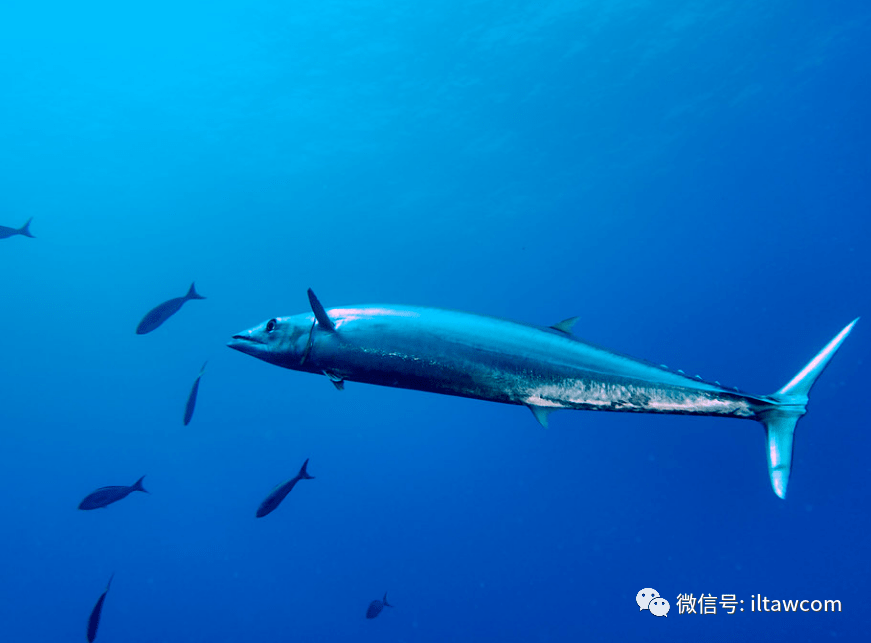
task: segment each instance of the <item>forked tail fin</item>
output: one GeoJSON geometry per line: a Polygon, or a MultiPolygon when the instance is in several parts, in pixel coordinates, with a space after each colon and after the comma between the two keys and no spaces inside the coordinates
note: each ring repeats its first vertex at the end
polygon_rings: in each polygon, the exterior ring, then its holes
{"type": "Polygon", "coordinates": [[[303,479],[314,479],[314,477],[307,473],[307,466],[310,459],[306,459],[298,473],[296,478],[303,479]]]}
{"type": "Polygon", "coordinates": [[[833,356],[858,321],[858,317],[847,326],[836,336],[788,383],[775,394],[768,396],[775,404],[757,415],[766,428],[768,463],[770,479],[774,491],[780,498],[785,499],[791,469],[794,431],[797,421],[805,414],[810,390],[833,356]]]}
{"type": "Polygon", "coordinates": [[[31,238],[35,238],[33,234],[29,231],[29,226],[32,221],[31,217],[22,227],[17,230],[18,234],[31,238]]]}
{"type": "Polygon", "coordinates": [[[194,282],[193,281],[185,297],[186,300],[203,299],[207,299],[202,296],[196,291],[194,282]]]}
{"type": "Polygon", "coordinates": [[[139,491],[147,493],[149,493],[144,487],[142,483],[142,480],[143,482],[145,476],[142,476],[141,478],[136,481],[132,487],[132,491],[139,491]]]}

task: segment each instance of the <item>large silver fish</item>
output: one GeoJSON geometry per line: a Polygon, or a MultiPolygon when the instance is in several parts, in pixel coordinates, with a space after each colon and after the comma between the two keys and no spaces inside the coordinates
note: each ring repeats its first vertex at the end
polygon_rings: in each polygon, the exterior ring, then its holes
{"type": "Polygon", "coordinates": [[[806,410],[809,390],[858,320],[851,322],[785,386],[771,395],[752,395],[725,387],[588,344],[570,334],[574,318],[546,328],[474,314],[424,307],[371,305],[324,309],[311,290],[307,291],[313,312],[272,319],[232,337],[230,347],[281,367],[325,375],[339,388],[346,380],[440,393],[527,406],[544,427],[552,410],[571,409],[720,416],[755,420],[765,425],[770,482],[777,496],[785,498],[791,468],[794,426],[806,410]]]}

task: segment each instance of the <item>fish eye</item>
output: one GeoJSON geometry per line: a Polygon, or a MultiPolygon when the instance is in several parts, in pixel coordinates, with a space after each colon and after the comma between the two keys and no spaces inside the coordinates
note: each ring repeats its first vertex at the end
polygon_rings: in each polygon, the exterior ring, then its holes
{"type": "Polygon", "coordinates": [[[276,319],[272,319],[267,322],[266,327],[266,332],[271,332],[275,329],[276,325],[276,319]]]}

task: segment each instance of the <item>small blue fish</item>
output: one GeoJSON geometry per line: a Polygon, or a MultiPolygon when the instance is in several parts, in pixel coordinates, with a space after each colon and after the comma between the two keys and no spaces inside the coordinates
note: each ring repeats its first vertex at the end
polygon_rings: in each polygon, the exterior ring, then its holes
{"type": "Polygon", "coordinates": [[[274,511],[294,487],[299,480],[306,479],[314,479],[314,477],[308,474],[306,469],[309,459],[306,459],[298,473],[295,477],[277,486],[260,505],[256,513],[257,518],[263,517],[274,511]]]}
{"type": "Polygon", "coordinates": [[[193,384],[187,400],[183,419],[183,423],[186,427],[190,422],[193,415],[196,403],[198,392],[199,383],[202,376],[207,362],[202,366],[200,371],[193,384]]]}
{"type": "Polygon", "coordinates": [[[126,497],[134,491],[139,491],[148,493],[142,485],[143,476],[131,486],[109,486],[100,488],[93,492],[83,499],[78,508],[81,510],[90,510],[105,507],[126,497]]]}
{"type": "Polygon", "coordinates": [[[382,611],[384,607],[393,607],[393,605],[389,604],[387,600],[387,593],[386,591],[382,600],[373,600],[369,605],[367,609],[366,616],[367,619],[372,619],[378,616],[382,611]]]}
{"type": "Polygon", "coordinates": [[[87,629],[87,639],[89,643],[93,643],[96,637],[97,631],[99,624],[102,610],[105,599],[111,585],[114,576],[114,572],[108,582],[106,588],[97,601],[89,617],[87,629]]]}
{"type": "Polygon", "coordinates": [[[32,217],[20,228],[12,228],[4,226],[0,226],[0,239],[3,239],[18,235],[25,236],[31,238],[36,238],[29,232],[29,226],[32,220],[32,217]]]}
{"type": "Polygon", "coordinates": [[[146,334],[156,329],[179,310],[186,301],[200,299],[207,299],[196,292],[194,283],[192,283],[187,294],[183,297],[174,298],[162,303],[147,313],[140,322],[136,330],[136,334],[146,334]]]}

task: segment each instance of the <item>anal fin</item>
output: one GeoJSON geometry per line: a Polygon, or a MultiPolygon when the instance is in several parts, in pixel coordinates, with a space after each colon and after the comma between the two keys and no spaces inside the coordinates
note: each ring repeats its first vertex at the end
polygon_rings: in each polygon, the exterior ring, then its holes
{"type": "Polygon", "coordinates": [[[323,372],[333,384],[336,388],[336,389],[340,391],[344,390],[344,378],[328,371],[323,371],[323,372]]]}
{"type": "Polygon", "coordinates": [[[557,409],[554,408],[531,405],[527,405],[531,412],[542,427],[547,428],[550,414],[557,409]]]}

